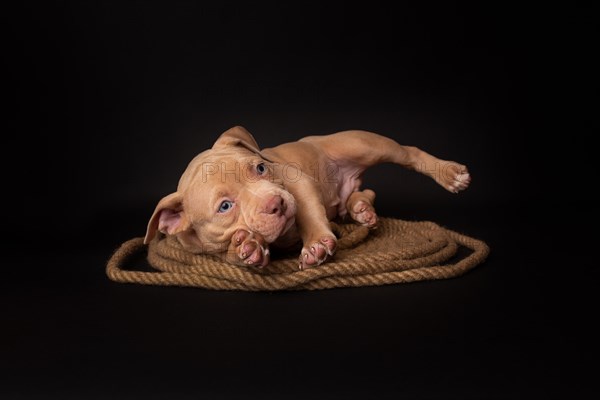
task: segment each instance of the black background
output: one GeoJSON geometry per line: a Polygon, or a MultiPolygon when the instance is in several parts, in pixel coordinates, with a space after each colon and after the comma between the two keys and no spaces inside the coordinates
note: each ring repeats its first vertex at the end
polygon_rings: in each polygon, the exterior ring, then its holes
{"type": "Polygon", "coordinates": [[[5,398],[526,398],[568,394],[577,397],[593,388],[595,351],[594,302],[597,277],[592,264],[593,236],[585,232],[592,223],[593,148],[587,142],[592,133],[594,26],[590,7],[555,8],[501,4],[483,6],[429,3],[389,5],[375,1],[353,6],[342,3],[239,3],[225,2],[31,2],[5,11],[5,77],[4,198],[5,262],[1,289],[3,310],[0,393],[5,398]],[[145,226],[159,198],[172,192],[191,157],[210,146],[221,132],[239,123],[249,129],[263,148],[309,135],[352,129],[371,130],[468,166],[474,179],[470,190],[457,196],[445,192],[428,179],[394,166],[379,166],[367,173],[366,184],[378,193],[378,214],[412,220],[430,220],[489,242],[493,252],[486,263],[459,279],[394,286],[290,293],[211,292],[199,289],[148,287],[113,283],[104,276],[105,261],[122,241],[145,234],[145,226]]]}

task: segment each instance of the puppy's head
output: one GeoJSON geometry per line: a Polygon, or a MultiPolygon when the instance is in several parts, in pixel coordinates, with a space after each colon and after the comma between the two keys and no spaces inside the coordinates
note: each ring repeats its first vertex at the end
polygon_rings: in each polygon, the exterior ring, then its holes
{"type": "Polygon", "coordinates": [[[272,163],[261,155],[257,144],[251,134],[242,127],[234,127],[222,134],[211,148],[200,154],[191,161],[181,178],[176,192],[164,197],[158,204],[149,222],[144,243],[149,243],[159,231],[166,234],[177,235],[179,240],[187,249],[196,253],[217,253],[226,251],[232,236],[239,228],[260,234],[270,244],[290,229],[295,220],[296,206],[294,198],[275,177],[272,163]]]}

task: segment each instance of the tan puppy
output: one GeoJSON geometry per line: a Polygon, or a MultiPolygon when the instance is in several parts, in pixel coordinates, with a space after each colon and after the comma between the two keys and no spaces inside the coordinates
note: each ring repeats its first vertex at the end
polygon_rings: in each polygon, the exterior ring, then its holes
{"type": "Polygon", "coordinates": [[[388,138],[366,131],[347,131],[325,136],[312,136],[261,151],[251,134],[242,127],[234,127],[222,134],[211,148],[201,153],[192,160],[180,179],[177,191],[163,198],[158,204],[149,222],[145,239],[146,244],[153,239],[157,231],[175,236],[184,247],[194,253],[216,254],[233,264],[263,266],[269,262],[269,245],[287,249],[301,242],[303,246],[299,258],[299,268],[318,266],[336,251],[336,238],[330,228],[329,221],[347,215],[359,224],[374,228],[377,222],[377,216],[373,207],[375,193],[370,190],[360,191],[362,173],[369,167],[383,162],[392,162],[428,175],[448,191],[455,193],[468,188],[470,177],[465,166],[438,159],[414,147],[403,146],[388,138]]]}

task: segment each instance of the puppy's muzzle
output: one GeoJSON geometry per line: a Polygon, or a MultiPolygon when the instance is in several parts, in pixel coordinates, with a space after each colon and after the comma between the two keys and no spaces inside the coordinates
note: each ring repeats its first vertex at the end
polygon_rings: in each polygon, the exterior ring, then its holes
{"type": "Polygon", "coordinates": [[[278,195],[274,195],[265,202],[261,211],[259,212],[270,215],[279,216],[284,215],[287,209],[287,205],[282,197],[278,195]]]}
{"type": "Polygon", "coordinates": [[[296,208],[294,199],[288,192],[273,191],[263,194],[260,198],[256,198],[256,208],[246,208],[244,214],[244,220],[250,231],[261,234],[268,243],[275,241],[279,236],[287,232],[295,222],[295,218],[296,208]]]}

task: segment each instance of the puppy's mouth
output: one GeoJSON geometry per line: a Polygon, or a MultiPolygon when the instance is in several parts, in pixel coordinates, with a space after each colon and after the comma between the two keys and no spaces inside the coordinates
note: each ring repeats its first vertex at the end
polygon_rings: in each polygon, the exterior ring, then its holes
{"type": "Polygon", "coordinates": [[[286,217],[286,222],[283,229],[282,230],[279,234],[278,237],[283,235],[288,232],[290,228],[294,225],[295,221],[295,214],[296,212],[295,201],[291,210],[289,206],[288,206],[286,211],[284,214],[285,219],[286,217]]]}

